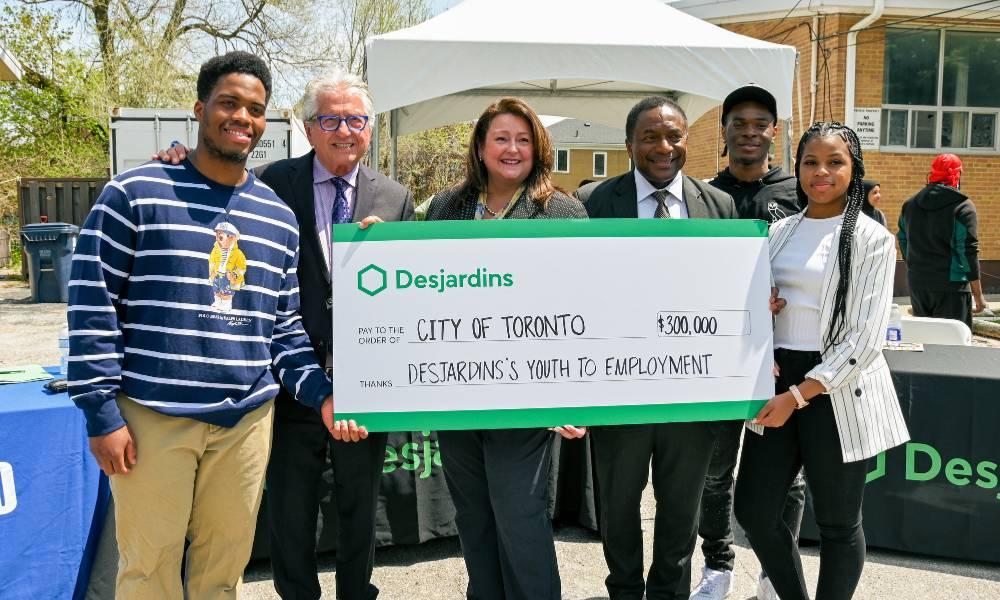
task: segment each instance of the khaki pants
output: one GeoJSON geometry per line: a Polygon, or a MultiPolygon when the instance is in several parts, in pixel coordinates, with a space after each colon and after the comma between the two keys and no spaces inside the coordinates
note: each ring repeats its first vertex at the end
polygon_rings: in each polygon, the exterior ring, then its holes
{"type": "Polygon", "coordinates": [[[128,474],[111,476],[110,481],[115,503],[116,534],[120,554],[116,590],[118,600],[182,600],[223,599],[238,598],[243,573],[251,553],[256,519],[262,496],[271,443],[273,401],[244,416],[234,428],[220,427],[185,418],[162,415],[119,394],[117,402],[134,438],[137,450],[137,463],[128,474]],[[180,575],[185,539],[190,540],[183,584],[180,575]]]}

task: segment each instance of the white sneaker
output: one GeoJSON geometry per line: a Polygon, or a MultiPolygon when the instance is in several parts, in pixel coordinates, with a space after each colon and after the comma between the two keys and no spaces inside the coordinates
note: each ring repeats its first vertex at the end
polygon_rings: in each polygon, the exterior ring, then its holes
{"type": "Polygon", "coordinates": [[[691,594],[689,600],[721,600],[729,596],[734,578],[733,571],[719,571],[705,567],[700,582],[691,594]]]}
{"type": "Polygon", "coordinates": [[[769,579],[765,576],[759,575],[756,594],[757,600],[780,600],[780,599],[769,579]]]}

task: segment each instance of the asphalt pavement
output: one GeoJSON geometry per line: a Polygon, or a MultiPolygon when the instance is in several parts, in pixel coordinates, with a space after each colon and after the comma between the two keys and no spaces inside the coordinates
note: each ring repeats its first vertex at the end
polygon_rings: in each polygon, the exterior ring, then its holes
{"type": "MultiPolygon", "coordinates": [[[[869,549],[868,559],[855,599],[862,600],[1000,600],[1000,565],[949,560],[869,549]]],[[[389,600],[447,600],[463,598],[467,578],[457,538],[448,538],[413,546],[381,548],[377,551],[374,583],[383,591],[378,598],[389,600]]],[[[0,279],[0,367],[31,363],[49,365],[58,363],[57,335],[65,320],[66,304],[31,304],[26,283],[17,280],[0,279]]],[[[593,533],[579,527],[565,527],[556,531],[556,545],[562,581],[563,598],[570,600],[595,600],[608,598],[603,582],[606,570],[600,543],[593,533]]],[[[742,532],[737,531],[735,584],[731,600],[753,599],[759,565],[742,532]]],[[[248,566],[242,597],[248,599],[278,599],[273,586],[269,563],[258,561],[248,566]]],[[[648,567],[652,544],[652,530],[655,505],[651,489],[647,489],[642,506],[646,563],[648,567]]],[[[320,578],[325,598],[335,599],[335,559],[333,555],[320,556],[320,578]]],[[[819,550],[814,546],[802,548],[804,566],[813,592],[817,575],[819,550]]],[[[701,551],[696,550],[693,562],[695,583],[702,566],[701,551]]],[[[998,298],[990,297],[994,308],[1000,309],[998,298]]],[[[992,342],[978,340],[983,346],[992,342]]]]}

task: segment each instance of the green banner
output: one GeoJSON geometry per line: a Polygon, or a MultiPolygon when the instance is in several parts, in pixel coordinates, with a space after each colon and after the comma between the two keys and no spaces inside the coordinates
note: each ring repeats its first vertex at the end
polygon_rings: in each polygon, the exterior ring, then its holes
{"type": "Polygon", "coordinates": [[[374,431],[403,431],[414,429],[458,430],[539,427],[550,427],[570,424],[580,426],[595,424],[606,425],[753,419],[767,400],[738,401],[605,406],[587,407],[436,411],[348,413],[336,412],[335,419],[352,419],[374,431]]]}
{"type": "Polygon", "coordinates": [[[387,241],[441,239],[472,239],[578,237],[586,238],[635,237],[767,237],[768,230],[765,222],[757,220],[717,219],[599,219],[591,220],[497,220],[463,221],[401,222],[381,223],[362,229],[356,224],[334,225],[332,237],[335,243],[371,241],[387,241]]]}

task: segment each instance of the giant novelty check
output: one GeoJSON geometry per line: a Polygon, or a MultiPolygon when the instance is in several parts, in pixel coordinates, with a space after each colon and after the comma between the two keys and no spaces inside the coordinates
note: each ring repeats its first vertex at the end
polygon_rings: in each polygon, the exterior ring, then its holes
{"type": "Polygon", "coordinates": [[[758,220],[603,220],[380,223],[362,231],[355,225],[335,225],[332,269],[336,418],[354,419],[372,431],[525,427],[738,419],[752,417],[774,392],[766,225],[758,220]]]}

